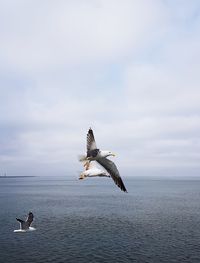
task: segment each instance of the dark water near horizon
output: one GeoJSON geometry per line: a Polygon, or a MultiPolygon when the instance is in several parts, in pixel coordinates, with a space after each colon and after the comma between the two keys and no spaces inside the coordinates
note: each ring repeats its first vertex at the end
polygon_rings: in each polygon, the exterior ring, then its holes
{"type": "Polygon", "coordinates": [[[21,262],[25,263],[70,262],[107,262],[112,263],[116,262],[161,263],[177,262],[200,263],[200,179],[179,178],[175,179],[169,178],[123,178],[128,190],[128,194],[121,192],[109,178],[93,178],[79,181],[76,177],[60,177],[0,178],[0,263],[6,263],[21,262]],[[19,225],[15,218],[17,217],[24,218],[29,210],[33,211],[35,218],[32,226],[37,228],[36,231],[24,233],[13,233],[13,229],[18,229],[19,225]]]}

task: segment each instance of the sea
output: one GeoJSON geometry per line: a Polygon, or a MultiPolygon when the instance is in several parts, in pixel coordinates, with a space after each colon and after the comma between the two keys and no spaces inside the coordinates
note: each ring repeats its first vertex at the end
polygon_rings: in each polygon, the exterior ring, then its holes
{"type": "Polygon", "coordinates": [[[132,262],[143,263],[173,263],[177,262],[200,263],[200,178],[181,177],[123,177],[128,193],[122,192],[110,178],[91,178],[83,180],[79,180],[75,177],[68,175],[51,177],[46,176],[26,177],[0,177],[0,263],[51,263],[62,263],[66,262],[83,263],[99,262],[104,263],[132,262]],[[37,230],[23,233],[15,233],[14,230],[20,229],[16,217],[24,219],[29,211],[33,211],[34,219],[32,226],[37,230]]]}

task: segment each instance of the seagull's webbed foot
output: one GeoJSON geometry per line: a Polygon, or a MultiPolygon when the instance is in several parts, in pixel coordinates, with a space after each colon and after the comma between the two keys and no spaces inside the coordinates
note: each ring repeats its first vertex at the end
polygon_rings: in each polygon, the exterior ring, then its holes
{"type": "Polygon", "coordinates": [[[84,164],[85,170],[88,170],[90,165],[90,161],[88,161],[84,164]]]}

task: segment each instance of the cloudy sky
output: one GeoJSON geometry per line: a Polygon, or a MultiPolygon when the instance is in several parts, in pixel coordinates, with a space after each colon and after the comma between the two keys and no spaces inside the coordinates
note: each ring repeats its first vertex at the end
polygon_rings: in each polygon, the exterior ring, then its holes
{"type": "Polygon", "coordinates": [[[5,172],[9,175],[76,175],[81,168],[77,160],[77,155],[85,152],[86,134],[89,127],[93,128],[98,146],[102,149],[111,150],[117,154],[115,161],[122,175],[197,175],[200,167],[200,20],[200,2],[196,0],[45,0],[0,0],[0,174],[5,172]]]}

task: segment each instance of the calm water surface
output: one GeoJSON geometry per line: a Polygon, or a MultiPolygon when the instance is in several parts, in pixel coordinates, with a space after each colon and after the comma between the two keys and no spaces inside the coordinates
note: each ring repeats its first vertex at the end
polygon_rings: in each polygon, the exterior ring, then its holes
{"type": "Polygon", "coordinates": [[[80,181],[73,177],[68,176],[63,177],[1,178],[0,185],[0,262],[4,263],[22,262],[26,263],[33,262],[37,263],[50,262],[85,262],[132,262],[145,263],[177,262],[200,263],[200,179],[140,178],[123,178],[129,194],[122,193],[109,178],[99,178],[80,181]],[[19,225],[14,218],[19,217],[24,218],[29,210],[33,211],[35,219],[32,225],[38,229],[32,232],[24,233],[13,233],[13,229],[18,229],[19,225]]]}

